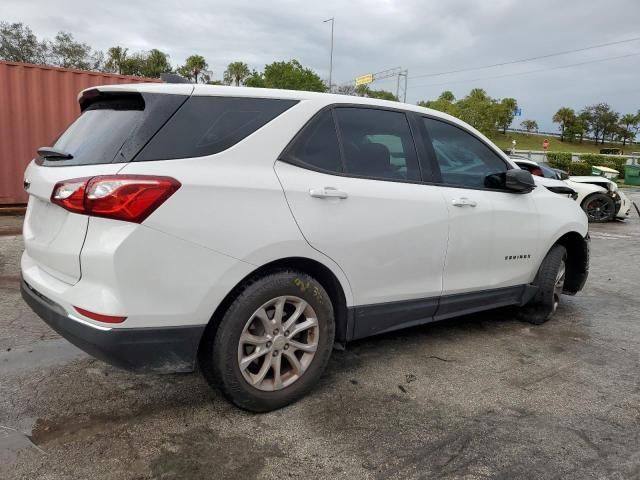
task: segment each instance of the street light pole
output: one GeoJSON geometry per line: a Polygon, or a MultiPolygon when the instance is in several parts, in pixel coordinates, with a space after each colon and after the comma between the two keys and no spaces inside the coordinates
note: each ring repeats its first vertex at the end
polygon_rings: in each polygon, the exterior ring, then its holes
{"type": "Polygon", "coordinates": [[[323,23],[331,22],[331,33],[330,54],[330,60],[329,81],[329,90],[331,93],[332,89],[332,69],[333,53],[333,49],[334,27],[334,17],[330,17],[332,18],[323,21],[323,23]]]}

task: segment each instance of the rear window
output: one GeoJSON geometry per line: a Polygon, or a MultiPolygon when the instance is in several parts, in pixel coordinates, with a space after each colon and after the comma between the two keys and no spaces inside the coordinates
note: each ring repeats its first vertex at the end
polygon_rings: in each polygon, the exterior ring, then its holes
{"type": "Polygon", "coordinates": [[[181,108],[139,154],[134,161],[147,161],[186,158],[212,155],[230,148],[296,104],[296,100],[206,96],[194,96],[189,98],[181,108]]]}
{"type": "Polygon", "coordinates": [[[61,166],[84,165],[126,162],[131,160],[186,99],[186,96],[176,95],[125,93],[95,93],[90,100],[83,100],[83,113],[58,138],[52,146],[56,149],[71,154],[71,159],[47,159],[39,158],[38,162],[46,166],[61,166]]]}

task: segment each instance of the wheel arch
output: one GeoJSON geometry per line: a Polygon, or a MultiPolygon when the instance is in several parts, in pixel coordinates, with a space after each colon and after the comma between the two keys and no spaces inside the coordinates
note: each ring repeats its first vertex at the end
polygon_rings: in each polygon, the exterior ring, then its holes
{"type": "Polygon", "coordinates": [[[587,279],[589,268],[589,235],[583,236],[579,233],[575,231],[570,231],[559,237],[553,245],[561,245],[567,250],[567,258],[566,265],[567,271],[563,293],[573,295],[582,289],[587,279]]]}
{"type": "Polygon", "coordinates": [[[335,331],[335,342],[343,347],[346,342],[348,326],[352,323],[348,321],[349,313],[347,302],[348,293],[336,274],[328,267],[317,260],[304,257],[287,257],[275,260],[258,267],[239,281],[227,294],[214,310],[200,343],[201,347],[206,338],[214,336],[222,317],[233,301],[245,286],[249,283],[274,272],[289,269],[300,271],[309,274],[322,284],[330,298],[334,309],[335,331]]]}

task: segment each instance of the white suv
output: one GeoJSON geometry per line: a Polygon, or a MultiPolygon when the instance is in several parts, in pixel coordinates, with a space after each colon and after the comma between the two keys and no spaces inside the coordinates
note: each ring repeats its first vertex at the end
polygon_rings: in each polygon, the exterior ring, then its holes
{"type": "Polygon", "coordinates": [[[30,197],[24,228],[25,251],[22,258],[23,297],[53,329],[90,354],[120,367],[145,371],[191,371],[198,360],[205,377],[238,406],[257,412],[282,407],[306,393],[323,372],[333,347],[374,334],[507,305],[522,306],[522,318],[542,324],[556,309],[561,293],[576,294],[587,278],[589,249],[587,219],[575,201],[536,187],[529,172],[520,169],[479,132],[453,117],[416,106],[364,98],[293,91],[208,86],[143,84],[92,88],[79,95],[82,114],[50,147],[43,147],[24,175],[30,197]]]}

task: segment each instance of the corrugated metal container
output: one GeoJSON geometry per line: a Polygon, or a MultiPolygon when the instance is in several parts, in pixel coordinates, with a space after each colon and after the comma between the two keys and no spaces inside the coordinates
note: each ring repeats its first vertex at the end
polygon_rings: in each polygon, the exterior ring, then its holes
{"type": "Polygon", "coordinates": [[[150,82],[159,82],[159,80],[95,72],[57,68],[49,66],[0,61],[0,205],[27,203],[27,196],[23,189],[23,174],[27,164],[34,157],[36,148],[49,145],[80,113],[77,96],[80,91],[86,88],[99,85],[150,82]]]}

